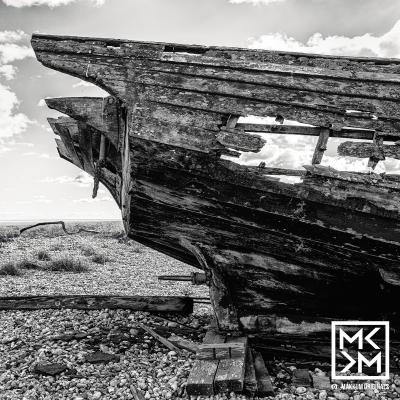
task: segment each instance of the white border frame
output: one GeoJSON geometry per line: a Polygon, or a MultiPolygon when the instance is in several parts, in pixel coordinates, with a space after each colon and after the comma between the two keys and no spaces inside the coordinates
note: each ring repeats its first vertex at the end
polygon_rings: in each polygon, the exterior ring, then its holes
{"type": "Polygon", "coordinates": [[[331,371],[332,379],[339,380],[389,380],[389,367],[390,363],[389,354],[389,321],[331,321],[331,371]],[[377,376],[363,376],[351,375],[353,376],[336,375],[336,328],[339,326],[385,326],[385,374],[377,376]]]}

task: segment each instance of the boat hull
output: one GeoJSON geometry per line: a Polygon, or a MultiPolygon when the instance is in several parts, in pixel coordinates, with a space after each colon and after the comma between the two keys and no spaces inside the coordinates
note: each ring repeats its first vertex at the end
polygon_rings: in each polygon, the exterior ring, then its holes
{"type": "Polygon", "coordinates": [[[400,64],[398,60],[347,58],[275,52],[152,43],[35,35],[31,41],[38,58],[44,65],[95,83],[112,94],[107,99],[49,99],[48,105],[70,116],[73,120],[52,122],[53,129],[61,138],[58,147],[61,156],[91,174],[108,188],[121,209],[126,232],[133,239],[205,271],[215,316],[220,329],[260,330],[271,333],[308,334],[329,331],[331,320],[389,320],[394,331],[399,329],[400,261],[400,182],[398,177],[341,172],[320,165],[329,136],[374,141],[366,145],[346,144],[338,149],[345,155],[368,158],[372,168],[387,155],[400,159],[400,147],[383,145],[383,141],[397,141],[399,126],[400,64]],[[266,141],[254,132],[312,135],[319,136],[311,165],[301,172],[240,164],[240,155],[260,152],[266,141]],[[239,117],[275,115],[278,123],[274,126],[239,123],[239,117]],[[301,176],[300,183],[288,184],[270,176],[275,173],[301,176]],[[285,118],[315,125],[290,128],[280,124],[285,118]]]}

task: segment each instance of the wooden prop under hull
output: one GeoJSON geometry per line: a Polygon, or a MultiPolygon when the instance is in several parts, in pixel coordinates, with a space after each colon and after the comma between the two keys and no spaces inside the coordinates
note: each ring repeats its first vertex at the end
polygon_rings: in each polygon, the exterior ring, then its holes
{"type": "Polygon", "coordinates": [[[399,137],[400,61],[394,60],[347,58],[274,52],[96,39],[34,35],[32,44],[38,58],[44,65],[97,84],[113,96],[104,99],[70,98],[47,99],[48,105],[70,116],[49,121],[61,140],[57,141],[60,156],[96,177],[108,188],[121,209],[126,231],[131,238],[206,271],[212,301],[220,329],[241,329],[296,335],[330,331],[331,319],[389,320],[394,331],[399,330],[400,269],[399,198],[400,182],[397,176],[341,172],[320,165],[329,136],[372,140],[368,147],[345,144],[338,150],[369,159],[372,167],[387,154],[396,154],[398,145],[384,145],[382,140],[396,142],[399,137]],[[311,135],[319,137],[311,165],[302,173],[280,170],[275,172],[303,176],[300,183],[288,184],[275,180],[273,168],[249,167],[221,157],[227,155],[233,158],[248,152],[259,152],[266,143],[256,132],[311,135]],[[315,127],[238,123],[238,118],[249,114],[259,116],[274,115],[280,121],[286,118],[316,125],[315,127]],[[106,141],[105,159],[100,150],[106,141]]]}

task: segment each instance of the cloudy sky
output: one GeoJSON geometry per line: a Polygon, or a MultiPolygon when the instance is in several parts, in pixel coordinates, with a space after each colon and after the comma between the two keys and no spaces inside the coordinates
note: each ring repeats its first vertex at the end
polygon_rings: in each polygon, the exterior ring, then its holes
{"type": "MultiPolygon", "coordinates": [[[[42,99],[46,97],[105,95],[99,89],[85,85],[77,79],[44,68],[35,59],[29,45],[30,35],[34,32],[57,34],[123,38],[127,39],[275,49],[333,54],[400,57],[400,1],[393,0],[133,0],[0,0],[0,220],[75,219],[112,219],[120,217],[119,211],[107,192],[102,188],[96,201],[91,200],[92,182],[77,168],[58,158],[53,137],[45,118],[58,115],[44,106],[42,99]]],[[[297,150],[304,146],[303,158],[309,160],[312,151],[308,141],[295,143],[293,151],[283,156],[277,143],[272,143],[257,157],[269,159],[279,166],[285,161],[288,167],[302,161],[297,150]]],[[[335,161],[340,170],[344,165],[344,160],[334,160],[328,152],[327,162],[335,161]]]]}

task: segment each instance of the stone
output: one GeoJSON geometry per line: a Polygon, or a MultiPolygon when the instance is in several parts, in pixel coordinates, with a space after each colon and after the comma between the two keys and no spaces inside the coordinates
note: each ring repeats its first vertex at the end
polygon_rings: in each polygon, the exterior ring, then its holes
{"type": "Polygon", "coordinates": [[[94,400],[97,400],[101,398],[102,394],[101,392],[98,391],[94,392],[94,393],[92,397],[94,400]]]}
{"type": "Polygon", "coordinates": [[[325,390],[329,390],[331,389],[331,385],[330,378],[326,376],[314,374],[312,374],[312,377],[313,387],[317,389],[325,390]]]}
{"type": "Polygon", "coordinates": [[[345,393],[341,392],[336,392],[335,391],[334,396],[337,400],[347,400],[349,399],[349,395],[345,393]]]}
{"type": "Polygon", "coordinates": [[[88,362],[94,364],[98,363],[119,362],[120,358],[120,356],[114,354],[106,353],[101,351],[97,351],[91,354],[85,356],[86,362],[88,362]]]}
{"type": "Polygon", "coordinates": [[[323,400],[327,399],[327,392],[325,390],[321,390],[318,397],[319,400],[323,400]]]}
{"type": "Polygon", "coordinates": [[[46,364],[42,363],[37,363],[34,368],[34,372],[39,373],[37,374],[48,375],[53,376],[61,373],[67,370],[68,368],[65,364],[55,363],[50,363],[46,364]]]}
{"type": "Polygon", "coordinates": [[[296,394],[302,394],[306,393],[307,389],[304,387],[300,386],[296,388],[296,394]]]}

